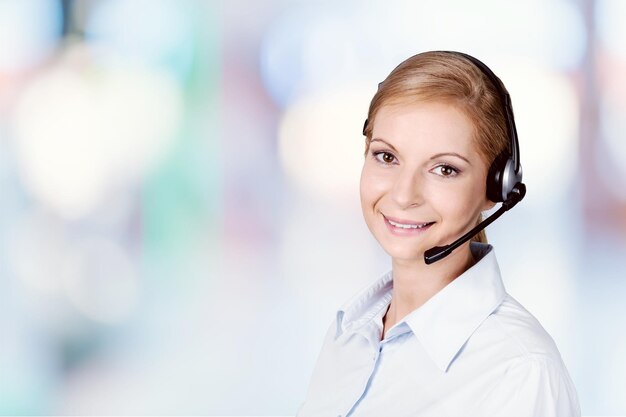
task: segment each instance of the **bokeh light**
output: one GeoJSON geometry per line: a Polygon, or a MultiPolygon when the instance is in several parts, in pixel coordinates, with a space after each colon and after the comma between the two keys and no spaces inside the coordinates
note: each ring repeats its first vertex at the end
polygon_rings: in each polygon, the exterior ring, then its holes
{"type": "Polygon", "coordinates": [[[126,320],[137,304],[139,292],[139,278],[137,269],[133,264],[125,250],[113,240],[101,237],[84,239],[66,255],[62,269],[63,288],[72,304],[88,317],[94,320],[106,323],[114,323],[126,320]]]}
{"type": "Polygon", "coordinates": [[[595,3],[595,24],[597,28],[599,39],[604,46],[612,53],[623,59],[626,59],[626,45],[623,40],[626,39],[626,27],[624,23],[626,20],[626,2],[619,0],[597,0],[595,3]]]}
{"type": "Polygon", "coordinates": [[[367,114],[367,108],[370,97],[361,89],[354,87],[336,91],[330,91],[308,96],[293,104],[284,114],[278,130],[279,153],[281,162],[288,176],[304,189],[322,198],[326,196],[331,199],[349,198],[357,193],[360,169],[363,163],[363,154],[365,147],[365,140],[360,131],[367,114]]]}
{"type": "Polygon", "coordinates": [[[57,0],[2,0],[0,4],[0,75],[4,72],[14,72],[32,67],[50,56],[60,38],[62,25],[62,19],[61,2],[57,0]]]}
{"type": "Polygon", "coordinates": [[[601,103],[600,124],[601,137],[595,153],[596,163],[599,168],[598,172],[606,187],[614,196],[626,202],[626,188],[622,185],[626,183],[626,108],[615,102],[609,94],[601,103]]]}
{"type": "Polygon", "coordinates": [[[188,0],[179,1],[171,0],[111,0],[104,2],[97,2],[88,20],[85,31],[88,41],[100,45],[98,59],[108,63],[123,59],[127,61],[136,61],[165,67],[182,79],[186,78],[192,69],[194,48],[193,28],[190,4],[188,0]],[[138,20],[142,23],[136,24],[138,20]]]}
{"type": "Polygon", "coordinates": [[[43,212],[26,212],[11,226],[11,233],[8,237],[10,256],[10,265],[16,276],[28,287],[36,291],[50,296],[59,295],[62,291],[61,272],[63,260],[67,253],[69,245],[69,238],[67,231],[59,220],[43,212]]]}
{"type": "Polygon", "coordinates": [[[161,71],[137,66],[95,67],[82,63],[73,66],[74,55],[87,54],[84,50],[68,52],[68,64],[52,68],[38,77],[25,89],[16,106],[14,116],[15,149],[24,183],[37,198],[68,218],[81,217],[102,203],[108,192],[121,184],[137,183],[159,163],[174,139],[182,116],[182,96],[176,81],[161,71]]]}
{"type": "Polygon", "coordinates": [[[470,3],[459,0],[437,2],[379,1],[368,2],[368,7],[362,7],[359,2],[345,2],[332,6],[328,3],[292,6],[286,9],[273,23],[264,38],[260,53],[260,68],[266,88],[277,104],[285,106],[303,95],[338,86],[357,77],[365,79],[384,76],[399,62],[420,51],[431,49],[447,49],[467,51],[478,56],[495,51],[503,55],[513,55],[545,63],[551,67],[563,70],[574,68],[581,60],[586,46],[584,23],[580,10],[570,2],[559,0],[547,2],[536,0],[504,5],[496,0],[486,0],[470,3]],[[445,24],[440,20],[431,16],[445,16],[445,24]],[[458,36],[469,32],[472,36],[458,36]],[[500,17],[494,19],[494,13],[500,17]]]}

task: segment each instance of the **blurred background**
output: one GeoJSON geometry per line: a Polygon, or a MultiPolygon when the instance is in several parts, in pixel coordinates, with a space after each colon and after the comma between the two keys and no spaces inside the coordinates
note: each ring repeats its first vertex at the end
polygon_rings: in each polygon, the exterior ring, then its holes
{"type": "Polygon", "coordinates": [[[527,194],[526,200],[486,230],[496,250],[507,291],[538,318],[555,340],[579,392],[583,415],[626,415],[626,77],[626,2],[619,0],[442,1],[164,0],[0,0],[0,414],[99,414],[294,415],[304,398],[322,339],[340,304],[391,268],[390,260],[368,231],[361,214],[358,185],[364,147],[362,124],[376,87],[398,63],[416,53],[433,49],[463,50],[486,62],[510,90],[516,115],[527,194]]]}

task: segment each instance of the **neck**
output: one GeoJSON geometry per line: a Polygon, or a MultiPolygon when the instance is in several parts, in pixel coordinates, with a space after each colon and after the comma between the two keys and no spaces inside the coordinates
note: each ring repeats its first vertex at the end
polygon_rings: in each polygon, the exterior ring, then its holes
{"type": "Polygon", "coordinates": [[[442,289],[476,263],[469,248],[469,241],[445,258],[430,265],[426,265],[423,259],[401,259],[393,258],[392,262],[393,280],[393,290],[391,303],[384,320],[384,328],[385,332],[408,314],[421,306],[442,289]]]}

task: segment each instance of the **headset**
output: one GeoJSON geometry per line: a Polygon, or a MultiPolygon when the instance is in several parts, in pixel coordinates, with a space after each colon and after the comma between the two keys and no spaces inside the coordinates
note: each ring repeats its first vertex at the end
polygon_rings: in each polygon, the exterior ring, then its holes
{"type": "MultiPolygon", "coordinates": [[[[500,98],[507,128],[507,136],[509,140],[509,148],[502,151],[494,160],[490,166],[486,180],[486,193],[490,201],[496,202],[503,202],[502,206],[494,213],[456,241],[446,246],[438,246],[425,251],[424,258],[426,264],[430,264],[442,259],[483,229],[523,199],[526,193],[526,186],[522,182],[522,169],[519,154],[519,145],[510,96],[504,87],[502,82],[483,62],[472,56],[465,53],[454,51],[434,51],[439,53],[450,54],[462,57],[469,61],[483,73],[494,86],[500,98]]],[[[365,135],[368,122],[366,118],[363,128],[363,135],[365,135]]]]}

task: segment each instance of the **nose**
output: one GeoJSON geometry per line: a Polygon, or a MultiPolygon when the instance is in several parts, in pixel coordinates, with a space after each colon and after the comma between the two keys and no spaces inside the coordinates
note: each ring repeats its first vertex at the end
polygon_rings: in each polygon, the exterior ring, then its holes
{"type": "Polygon", "coordinates": [[[391,193],[391,197],[398,206],[398,207],[407,208],[412,206],[421,205],[423,202],[423,184],[420,171],[405,168],[399,171],[397,176],[394,179],[393,187],[391,193]]]}

